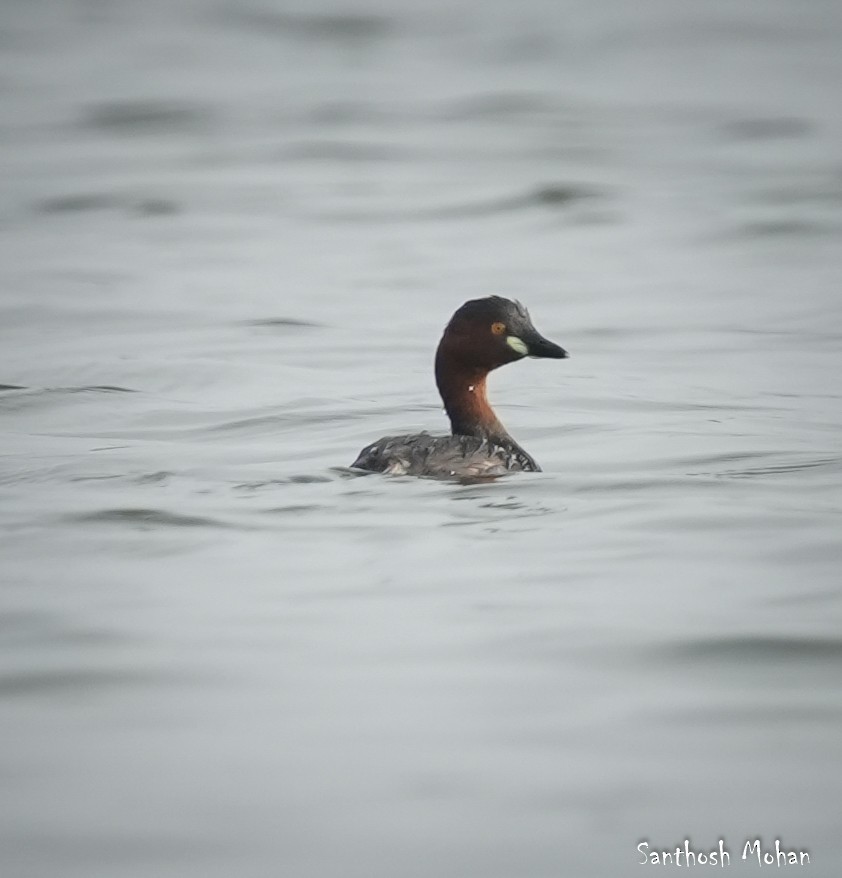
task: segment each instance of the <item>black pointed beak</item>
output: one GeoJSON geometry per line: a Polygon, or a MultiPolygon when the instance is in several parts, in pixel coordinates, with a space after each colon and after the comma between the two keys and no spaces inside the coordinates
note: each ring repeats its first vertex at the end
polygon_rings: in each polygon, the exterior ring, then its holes
{"type": "Polygon", "coordinates": [[[535,358],[546,358],[561,359],[568,358],[569,354],[565,349],[543,337],[536,331],[534,335],[530,335],[525,341],[528,349],[528,356],[535,358]]]}

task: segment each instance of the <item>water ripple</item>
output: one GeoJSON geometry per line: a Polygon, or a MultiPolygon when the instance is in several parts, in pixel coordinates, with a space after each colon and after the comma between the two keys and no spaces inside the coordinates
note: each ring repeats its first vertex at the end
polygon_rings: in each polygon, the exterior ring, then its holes
{"type": "Polygon", "coordinates": [[[83,126],[113,133],[132,135],[140,133],[161,134],[194,131],[205,128],[212,118],[212,113],[209,107],[194,103],[180,103],[172,101],[132,101],[127,100],[99,104],[88,107],[83,113],[81,121],[83,126]]]}
{"type": "Polygon", "coordinates": [[[153,197],[139,198],[120,193],[75,193],[52,196],[34,203],[34,210],[45,215],[79,213],[112,210],[122,210],[141,216],[160,216],[176,214],[180,209],[179,204],[168,198],[153,197]]]}
{"type": "Polygon", "coordinates": [[[811,637],[792,635],[745,635],[719,638],[708,638],[673,644],[655,651],[675,658],[695,662],[701,661],[749,663],[764,666],[774,662],[821,662],[842,663],[842,638],[817,636],[811,637]]]}
{"type": "Polygon", "coordinates": [[[263,35],[278,36],[286,39],[343,44],[358,44],[382,39],[390,34],[395,28],[394,20],[382,14],[359,12],[294,12],[283,10],[237,8],[225,10],[223,16],[227,22],[255,31],[263,35]]]}
{"type": "Polygon", "coordinates": [[[33,695],[71,692],[75,694],[89,692],[105,688],[121,688],[131,685],[144,685],[165,686],[173,681],[172,671],[156,672],[147,670],[104,668],[81,668],[77,669],[57,669],[46,671],[33,671],[11,672],[0,675],[0,698],[23,697],[33,695]]]}
{"type": "Polygon", "coordinates": [[[464,219],[489,217],[497,215],[543,208],[558,210],[566,209],[578,203],[604,197],[606,193],[594,186],[576,183],[552,183],[537,186],[524,192],[478,201],[401,210],[331,212],[324,215],[325,219],[337,221],[407,221],[464,219]]]}
{"type": "Polygon", "coordinates": [[[803,118],[795,117],[757,117],[736,120],[723,125],[721,130],[728,138],[739,141],[765,140],[803,137],[811,133],[813,127],[809,121],[803,118]]]}
{"type": "Polygon", "coordinates": [[[277,329],[290,328],[312,328],[324,326],[322,324],[297,318],[287,317],[268,317],[264,318],[259,318],[243,321],[241,325],[257,327],[277,329]]]}
{"type": "Polygon", "coordinates": [[[82,523],[126,525],[140,527],[145,529],[158,528],[225,528],[240,527],[210,517],[168,512],[164,510],[148,508],[113,508],[66,516],[64,520],[82,523]]]}
{"type": "Polygon", "coordinates": [[[118,385],[90,385],[59,387],[17,387],[10,384],[0,387],[5,392],[0,405],[0,410],[7,412],[17,412],[38,407],[55,405],[58,400],[79,394],[131,394],[140,392],[134,389],[118,385]]]}

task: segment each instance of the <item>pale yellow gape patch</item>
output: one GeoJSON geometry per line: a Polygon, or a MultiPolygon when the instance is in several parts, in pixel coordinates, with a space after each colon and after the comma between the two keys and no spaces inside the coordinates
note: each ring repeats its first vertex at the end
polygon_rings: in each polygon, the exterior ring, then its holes
{"type": "Polygon", "coordinates": [[[506,341],[507,345],[520,355],[524,356],[528,356],[529,350],[525,342],[516,336],[507,336],[506,341]]]}

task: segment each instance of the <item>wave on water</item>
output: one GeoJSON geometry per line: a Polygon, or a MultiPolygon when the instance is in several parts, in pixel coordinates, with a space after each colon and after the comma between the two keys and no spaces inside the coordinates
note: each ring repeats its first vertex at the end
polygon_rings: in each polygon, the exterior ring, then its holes
{"type": "Polygon", "coordinates": [[[0,698],[21,697],[62,692],[87,693],[105,688],[121,689],[127,686],[138,685],[161,686],[173,681],[172,671],[160,672],[130,668],[119,669],[112,667],[101,668],[68,668],[39,671],[33,670],[0,674],[0,698]]]}
{"type": "Polygon", "coordinates": [[[237,528],[241,527],[212,517],[169,512],[161,509],[147,508],[112,508],[89,512],[64,516],[65,521],[81,523],[122,525],[146,529],[161,528],[237,528]]]}
{"type": "Polygon", "coordinates": [[[382,14],[362,12],[313,12],[244,8],[238,6],[224,10],[220,15],[229,24],[233,24],[265,36],[297,40],[345,44],[366,43],[384,38],[396,30],[396,20],[382,14]]]}
{"type": "Polygon", "coordinates": [[[213,118],[213,111],[209,106],[193,102],[185,103],[163,100],[145,100],[137,101],[125,100],[113,102],[105,102],[88,106],[81,114],[80,124],[84,127],[115,134],[134,135],[144,133],[158,135],[169,133],[192,132],[206,128],[213,118]]]}
{"type": "Polygon", "coordinates": [[[44,406],[51,406],[76,395],[84,394],[119,395],[140,393],[138,390],[118,385],[89,385],[58,387],[42,387],[38,388],[12,385],[0,385],[0,390],[3,394],[0,404],[0,411],[6,413],[19,412],[44,406]]]}
{"type": "Polygon", "coordinates": [[[764,667],[772,663],[812,662],[842,664],[842,638],[817,636],[813,637],[792,635],[753,635],[747,634],[728,637],[713,637],[679,642],[656,648],[656,652],[663,657],[665,653],[673,660],[697,662],[734,662],[754,664],[764,667]]]}
{"type": "Polygon", "coordinates": [[[181,209],[180,205],[170,198],[160,197],[137,197],[128,193],[78,192],[51,196],[34,203],[34,208],[37,213],[48,215],[56,215],[115,210],[123,211],[139,216],[163,216],[177,214],[181,209]]]}
{"type": "Polygon", "coordinates": [[[322,218],[337,221],[398,221],[441,220],[491,217],[496,215],[538,209],[560,210],[570,208],[583,202],[602,199],[607,194],[598,187],[580,183],[554,183],[536,186],[524,192],[477,201],[468,201],[437,206],[423,206],[398,210],[331,212],[322,218]]]}

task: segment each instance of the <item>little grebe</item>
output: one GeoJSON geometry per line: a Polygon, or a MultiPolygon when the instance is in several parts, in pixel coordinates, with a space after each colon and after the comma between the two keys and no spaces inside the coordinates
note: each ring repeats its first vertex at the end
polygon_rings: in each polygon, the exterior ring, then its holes
{"type": "Polygon", "coordinates": [[[496,295],[467,302],[457,310],[446,327],[436,353],[435,366],[436,383],[451,423],[452,435],[436,437],[428,433],[384,437],[363,449],[352,466],[367,471],[443,478],[495,476],[514,471],[540,471],[539,465],[508,433],[489,405],[486,394],[486,379],[489,371],[526,357],[563,359],[569,356],[565,350],[544,338],[536,331],[525,306],[496,295]]]}

